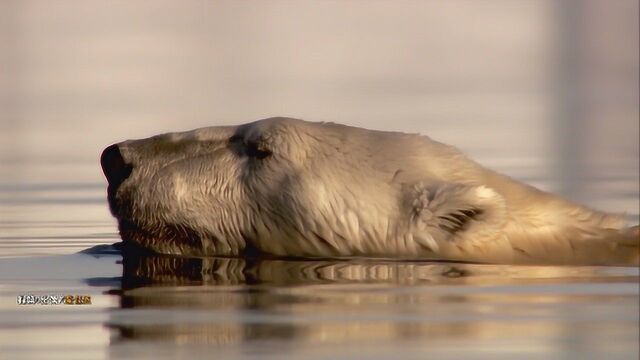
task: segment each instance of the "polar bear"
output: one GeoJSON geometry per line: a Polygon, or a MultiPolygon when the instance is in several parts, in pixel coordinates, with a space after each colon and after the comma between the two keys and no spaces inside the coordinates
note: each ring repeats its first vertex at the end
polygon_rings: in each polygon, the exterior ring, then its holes
{"type": "Polygon", "coordinates": [[[495,263],[638,264],[638,228],[627,228],[623,217],[592,210],[565,200],[482,167],[455,148],[420,135],[370,130],[332,123],[317,123],[278,116],[238,126],[207,127],[186,132],[163,134],[146,139],[126,141],[106,147],[101,157],[101,164],[109,184],[107,193],[111,211],[117,219],[123,242],[158,253],[197,256],[239,256],[255,254],[302,257],[371,257],[401,259],[427,259],[495,263]]]}

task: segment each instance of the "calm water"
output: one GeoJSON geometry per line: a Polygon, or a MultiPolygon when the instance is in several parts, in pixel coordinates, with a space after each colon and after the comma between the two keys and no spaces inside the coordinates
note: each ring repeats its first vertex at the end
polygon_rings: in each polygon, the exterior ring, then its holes
{"type": "Polygon", "coordinates": [[[236,124],[278,114],[385,130],[419,132],[459,147],[484,164],[539,187],[602,210],[626,213],[633,223],[639,222],[638,95],[638,1],[393,1],[121,1],[4,1],[0,1],[0,358],[130,358],[137,355],[158,358],[212,356],[223,358],[376,359],[446,358],[515,359],[639,359],[639,268],[597,267],[536,267],[375,261],[327,262],[165,258],[125,259],[109,245],[119,241],[115,222],[108,212],[104,179],[97,164],[100,152],[107,144],[126,139],[204,126],[236,124]],[[16,305],[19,294],[60,294],[91,295],[92,305],[62,306],[16,305]]]}
{"type": "MultiPolygon", "coordinates": [[[[31,174],[31,182],[4,182],[0,188],[0,358],[117,358],[143,355],[164,357],[217,355],[223,358],[398,358],[515,358],[634,359],[638,358],[639,268],[628,267],[532,267],[359,260],[350,262],[251,260],[215,258],[198,259],[163,257],[124,259],[111,244],[120,240],[106,206],[104,183],[84,181],[81,174],[98,165],[94,162],[58,162],[53,163],[4,163],[3,169],[13,174],[31,174]],[[18,294],[60,294],[91,295],[92,305],[16,305],[18,294]],[[79,178],[79,182],[65,182],[66,177],[79,178]],[[54,180],[47,182],[39,174],[54,180]]],[[[632,174],[589,181],[585,187],[609,187],[607,198],[592,197],[592,204],[633,207],[637,201],[632,174]]],[[[506,170],[526,179],[530,168],[513,166],[506,170]]],[[[531,179],[543,188],[548,181],[531,179]]],[[[505,159],[493,165],[511,163],[505,159]]],[[[637,222],[637,213],[629,216],[637,222]]]]}

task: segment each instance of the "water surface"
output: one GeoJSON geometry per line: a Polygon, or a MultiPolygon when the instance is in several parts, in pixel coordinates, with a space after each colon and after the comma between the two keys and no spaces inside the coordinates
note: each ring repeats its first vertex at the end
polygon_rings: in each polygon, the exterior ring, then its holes
{"type": "Polygon", "coordinates": [[[366,128],[420,133],[459,147],[483,164],[518,179],[601,210],[626,213],[633,224],[639,221],[638,96],[638,1],[595,2],[522,0],[518,1],[242,1],[189,2],[168,0],[115,2],[0,0],[0,358],[131,358],[137,355],[158,358],[184,357],[333,359],[337,358],[615,359],[639,359],[639,268],[609,267],[538,267],[360,260],[346,262],[168,258],[125,259],[112,248],[94,248],[120,241],[106,205],[106,185],[97,162],[101,150],[109,144],[127,139],[205,126],[237,124],[271,116],[292,116],[314,121],[333,121],[366,128]],[[92,304],[68,306],[17,305],[16,296],[27,293],[91,295],[92,304]]]}
{"type": "MultiPolygon", "coordinates": [[[[104,184],[85,182],[70,184],[41,182],[30,184],[3,184],[0,229],[0,347],[3,357],[117,358],[137,356],[205,356],[215,354],[224,358],[381,358],[465,358],[505,359],[518,358],[634,359],[638,357],[639,269],[631,267],[519,266],[423,262],[403,262],[362,259],[347,261],[308,261],[222,258],[126,257],[109,244],[119,241],[115,225],[106,208],[104,184]],[[91,295],[92,305],[16,305],[17,294],[64,294],[91,295]]],[[[623,196],[609,201],[628,203],[636,199],[623,196]]]]}

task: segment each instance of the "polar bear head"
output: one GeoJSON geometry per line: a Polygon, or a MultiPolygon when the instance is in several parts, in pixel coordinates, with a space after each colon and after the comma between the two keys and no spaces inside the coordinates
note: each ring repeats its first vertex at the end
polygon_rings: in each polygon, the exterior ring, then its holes
{"type": "MultiPolygon", "coordinates": [[[[126,141],[112,145],[103,152],[101,163],[109,183],[108,196],[111,211],[118,220],[122,239],[159,253],[201,255],[236,255],[255,250],[280,255],[299,255],[332,256],[385,253],[384,242],[394,233],[393,222],[399,217],[404,200],[397,182],[415,173],[425,173],[410,160],[417,157],[425,145],[424,138],[414,135],[367,130],[329,123],[314,123],[288,118],[271,118],[239,126],[211,127],[185,132],[164,134],[146,139],[126,141]]],[[[430,174],[437,173],[438,164],[432,162],[430,174]]]]}

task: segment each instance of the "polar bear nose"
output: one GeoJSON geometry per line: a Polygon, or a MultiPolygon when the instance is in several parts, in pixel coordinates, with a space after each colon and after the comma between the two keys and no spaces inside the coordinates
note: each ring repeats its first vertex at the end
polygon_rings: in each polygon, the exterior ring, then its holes
{"type": "Polygon", "coordinates": [[[101,165],[104,173],[109,183],[110,190],[114,191],[128,178],[132,171],[132,165],[125,161],[117,144],[113,144],[104,150],[101,156],[101,165]]]}

